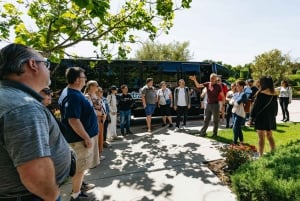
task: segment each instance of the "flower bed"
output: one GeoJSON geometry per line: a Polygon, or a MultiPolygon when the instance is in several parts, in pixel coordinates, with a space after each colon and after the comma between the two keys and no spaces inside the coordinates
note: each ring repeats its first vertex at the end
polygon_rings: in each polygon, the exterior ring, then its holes
{"type": "Polygon", "coordinates": [[[236,170],[243,164],[247,162],[252,160],[254,155],[257,153],[257,150],[255,146],[253,145],[245,144],[241,144],[237,145],[231,144],[232,145],[227,145],[220,148],[223,157],[225,157],[225,161],[227,164],[227,171],[232,172],[236,170]]]}

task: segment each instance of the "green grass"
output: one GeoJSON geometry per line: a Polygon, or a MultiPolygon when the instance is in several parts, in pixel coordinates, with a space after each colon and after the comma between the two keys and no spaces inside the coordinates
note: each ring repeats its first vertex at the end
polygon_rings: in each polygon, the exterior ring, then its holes
{"type": "MultiPolygon", "coordinates": [[[[277,148],[278,147],[282,145],[285,145],[292,141],[294,141],[298,139],[300,139],[300,123],[295,123],[292,122],[288,123],[283,123],[277,124],[277,130],[273,132],[273,136],[275,140],[275,144],[277,148]]],[[[244,143],[247,143],[253,145],[258,146],[258,137],[256,132],[253,127],[248,127],[244,126],[242,129],[243,131],[244,139],[244,143]]],[[[212,138],[218,141],[230,144],[233,142],[233,133],[232,129],[220,129],[218,133],[218,137],[216,138],[212,138]]],[[[265,152],[266,152],[270,151],[269,146],[267,139],[266,138],[265,147],[265,152]]],[[[208,131],[208,136],[210,137],[212,133],[208,131]]]]}

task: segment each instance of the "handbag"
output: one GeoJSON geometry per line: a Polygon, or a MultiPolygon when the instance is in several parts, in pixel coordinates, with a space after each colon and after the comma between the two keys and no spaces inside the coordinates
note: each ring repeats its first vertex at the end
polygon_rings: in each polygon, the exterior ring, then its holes
{"type": "Polygon", "coordinates": [[[69,176],[73,177],[75,175],[76,171],[76,162],[77,158],[76,154],[74,150],[70,149],[71,158],[71,162],[70,167],[69,176]]]}

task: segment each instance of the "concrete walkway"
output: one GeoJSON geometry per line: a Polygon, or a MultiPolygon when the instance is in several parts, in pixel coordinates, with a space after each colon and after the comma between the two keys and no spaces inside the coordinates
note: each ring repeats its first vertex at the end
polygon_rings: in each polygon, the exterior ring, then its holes
{"type": "MultiPolygon", "coordinates": [[[[152,135],[145,133],[145,126],[137,126],[132,129],[135,134],[127,137],[123,141],[113,142],[113,148],[103,150],[104,154],[107,158],[97,167],[88,171],[85,177],[85,181],[96,184],[96,188],[87,193],[93,196],[95,200],[104,201],[170,201],[233,201],[237,199],[228,187],[223,185],[220,181],[202,162],[216,160],[222,158],[218,149],[221,144],[216,141],[187,134],[199,131],[202,125],[202,120],[188,122],[187,129],[176,132],[172,129],[162,128],[157,124],[152,135]]],[[[296,107],[300,102],[297,100],[290,105],[291,117],[291,121],[300,122],[300,109],[296,107]]],[[[62,200],[66,201],[70,199],[71,185],[68,183],[62,186],[62,200]]],[[[282,117],[280,109],[277,118],[279,122],[282,117]]]]}

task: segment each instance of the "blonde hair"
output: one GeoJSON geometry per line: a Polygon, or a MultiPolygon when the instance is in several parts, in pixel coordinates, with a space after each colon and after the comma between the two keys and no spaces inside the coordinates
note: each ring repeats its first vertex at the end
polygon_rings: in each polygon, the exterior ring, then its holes
{"type": "Polygon", "coordinates": [[[86,85],[84,92],[84,94],[87,94],[89,91],[91,86],[99,85],[98,84],[98,82],[94,80],[91,80],[87,82],[86,85]]]}

